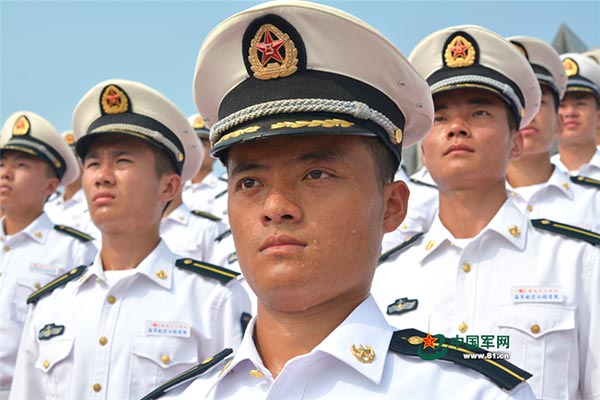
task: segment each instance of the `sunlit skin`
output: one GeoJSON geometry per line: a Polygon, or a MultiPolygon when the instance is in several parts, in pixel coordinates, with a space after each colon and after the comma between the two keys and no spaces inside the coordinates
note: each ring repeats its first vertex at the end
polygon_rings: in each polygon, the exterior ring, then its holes
{"type": "Polygon", "coordinates": [[[198,183],[202,182],[207,175],[213,170],[213,166],[215,158],[211,157],[210,154],[211,147],[209,139],[202,137],[200,139],[204,149],[204,157],[200,168],[197,173],[192,179],[192,183],[198,183]]]}
{"type": "Polygon", "coordinates": [[[486,226],[499,209],[506,199],[505,180],[509,160],[518,158],[522,154],[523,144],[523,135],[519,132],[511,132],[506,107],[502,100],[489,92],[470,89],[458,89],[434,95],[435,115],[433,126],[422,142],[423,159],[440,190],[440,202],[439,215],[442,222],[456,238],[472,238],[486,226]]]}
{"type": "Polygon", "coordinates": [[[49,167],[46,162],[34,156],[16,151],[2,150],[0,160],[0,203],[5,214],[4,229],[7,236],[22,230],[42,214],[45,201],[55,191],[59,184],[59,180],[51,171],[49,174],[49,167]]]}
{"type": "Polygon", "coordinates": [[[600,125],[600,110],[596,98],[591,94],[583,92],[567,92],[564,97],[559,107],[559,113],[563,122],[563,128],[557,137],[561,162],[570,170],[577,170],[583,165],[588,163],[593,156],[596,150],[596,131],[600,125]]]}
{"type": "Polygon", "coordinates": [[[405,216],[409,190],[403,182],[389,183],[383,188],[378,184],[374,159],[367,146],[357,136],[275,137],[252,143],[234,145],[230,150],[227,166],[229,177],[229,217],[240,265],[246,278],[258,297],[258,316],[255,334],[255,341],[266,367],[276,376],[286,361],[295,356],[309,352],[346,318],[350,312],[368,296],[383,234],[397,228],[405,216]]]}
{"type": "Polygon", "coordinates": [[[142,140],[123,135],[106,135],[94,141],[89,147],[83,162],[84,167],[82,183],[88,204],[91,219],[102,233],[102,258],[105,269],[127,269],[136,267],[159,243],[159,227],[161,214],[167,202],[174,198],[181,185],[181,178],[176,173],[164,174],[159,178],[154,168],[156,160],[150,144],[142,140]]]}
{"type": "Polygon", "coordinates": [[[519,159],[510,161],[508,169],[508,180],[512,187],[528,186],[545,182],[547,182],[553,172],[554,168],[550,161],[550,154],[553,141],[557,134],[559,134],[562,128],[562,122],[555,108],[555,101],[551,90],[546,85],[541,85],[542,93],[541,105],[539,111],[531,123],[521,130],[524,141],[523,153],[519,159]]]}

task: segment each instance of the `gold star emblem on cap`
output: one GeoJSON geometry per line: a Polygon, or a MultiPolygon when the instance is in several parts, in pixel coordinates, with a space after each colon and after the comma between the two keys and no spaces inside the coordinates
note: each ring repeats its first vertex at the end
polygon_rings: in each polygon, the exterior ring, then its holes
{"type": "Polygon", "coordinates": [[[193,128],[196,129],[201,129],[205,128],[205,122],[203,118],[199,116],[197,117],[196,117],[193,124],[193,128]]]}
{"type": "Polygon", "coordinates": [[[103,111],[107,114],[120,114],[129,111],[129,101],[127,97],[123,91],[114,85],[108,85],[103,91],[101,97],[101,104],[103,111]]]}
{"type": "Polygon", "coordinates": [[[71,146],[75,144],[75,138],[73,134],[69,133],[70,134],[65,135],[65,140],[67,144],[71,146]]]}
{"type": "Polygon", "coordinates": [[[28,134],[30,130],[30,124],[28,118],[23,115],[18,118],[13,126],[13,128],[12,132],[13,136],[20,136],[28,134]]]}
{"type": "Polygon", "coordinates": [[[472,43],[461,35],[456,35],[447,46],[444,53],[444,60],[447,67],[452,68],[458,68],[467,67],[473,65],[475,62],[476,51],[472,43]]]}
{"type": "Polygon", "coordinates": [[[568,77],[574,76],[578,74],[578,65],[573,59],[569,58],[565,58],[563,61],[563,65],[565,69],[566,73],[568,77]]]}
{"type": "Polygon", "coordinates": [[[272,24],[264,24],[258,30],[250,43],[248,59],[255,78],[262,80],[266,80],[289,76],[296,72],[298,61],[297,55],[298,51],[289,36],[272,24]]]}
{"type": "Polygon", "coordinates": [[[375,357],[375,352],[370,345],[366,345],[366,349],[362,344],[357,347],[353,344],[351,348],[352,355],[361,363],[372,363],[375,357]]]}

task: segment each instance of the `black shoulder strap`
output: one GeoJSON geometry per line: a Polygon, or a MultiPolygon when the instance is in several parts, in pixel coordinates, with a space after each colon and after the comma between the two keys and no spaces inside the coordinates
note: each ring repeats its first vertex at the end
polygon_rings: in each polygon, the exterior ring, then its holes
{"type": "Polygon", "coordinates": [[[228,191],[228,189],[226,189],[221,192],[215,195],[215,199],[219,198],[226,194],[228,191]]]}
{"type": "Polygon", "coordinates": [[[71,236],[83,242],[88,242],[93,240],[95,239],[91,236],[74,228],[63,225],[55,225],[53,229],[71,236]]]}
{"type": "Polygon", "coordinates": [[[530,221],[534,227],[556,233],[559,233],[564,235],[570,237],[585,241],[595,246],[600,244],[600,234],[598,233],[574,226],[549,220],[550,219],[535,219],[530,221]]]}
{"type": "Polygon", "coordinates": [[[591,178],[583,176],[571,176],[570,179],[574,183],[599,189],[600,189],[600,180],[598,180],[591,178]]]}
{"type": "Polygon", "coordinates": [[[228,348],[213,356],[206,359],[201,363],[174,377],[143,397],[141,400],[153,400],[162,397],[170,389],[186,381],[197,377],[210,369],[221,361],[230,354],[232,353],[232,349],[228,348]]]}
{"type": "Polygon", "coordinates": [[[224,283],[226,283],[240,275],[239,273],[220,266],[188,258],[176,260],[175,265],[180,268],[188,270],[209,277],[216,279],[224,283]]]}
{"type": "Polygon", "coordinates": [[[410,245],[415,242],[425,234],[422,232],[411,237],[407,238],[404,242],[397,246],[385,252],[379,257],[378,264],[380,264],[384,262],[393,255],[397,254],[402,250],[410,245]]]}
{"type": "Polygon", "coordinates": [[[232,234],[231,229],[227,229],[227,230],[218,235],[214,240],[214,241],[219,242],[230,235],[232,234]]]}
{"type": "Polygon", "coordinates": [[[424,186],[435,189],[437,190],[438,188],[436,185],[425,182],[415,178],[412,178],[411,176],[410,181],[413,183],[419,185],[424,186]]]}
{"type": "Polygon", "coordinates": [[[198,210],[192,210],[191,213],[196,216],[202,217],[208,219],[212,221],[217,221],[215,222],[221,221],[221,218],[213,214],[206,212],[198,210]]]}
{"type": "MultiPolygon", "coordinates": [[[[502,359],[494,359],[488,358],[489,351],[476,347],[465,347],[460,345],[447,343],[435,343],[433,348],[424,346],[424,339],[431,336],[415,329],[407,329],[394,332],[390,346],[390,350],[400,354],[415,357],[419,357],[424,360],[442,359],[475,370],[487,377],[502,389],[509,390],[530,378],[531,374],[502,359]]],[[[432,336],[439,341],[444,336],[436,335],[432,336]]]]}
{"type": "Polygon", "coordinates": [[[57,288],[62,286],[66,284],[70,281],[82,275],[87,268],[84,264],[80,266],[72,269],[68,272],[64,274],[53,280],[39,289],[30,294],[27,299],[27,304],[35,304],[44,296],[51,293],[57,288]]]}

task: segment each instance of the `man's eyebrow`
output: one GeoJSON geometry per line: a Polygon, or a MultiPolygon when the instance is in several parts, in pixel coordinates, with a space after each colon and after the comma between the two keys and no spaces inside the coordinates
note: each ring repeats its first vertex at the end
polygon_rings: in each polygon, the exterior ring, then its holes
{"type": "Polygon", "coordinates": [[[241,163],[234,167],[229,175],[234,176],[235,176],[242,173],[253,170],[266,170],[267,168],[265,165],[257,163],[250,162],[248,163],[241,163]]]}
{"type": "Polygon", "coordinates": [[[332,150],[318,150],[316,151],[308,152],[295,157],[296,162],[324,161],[337,161],[341,159],[340,155],[336,151],[332,150]]]}
{"type": "Polygon", "coordinates": [[[468,104],[475,105],[491,105],[492,103],[492,101],[490,99],[482,97],[475,97],[468,100],[468,104]]]}
{"type": "MultiPolygon", "coordinates": [[[[134,153],[128,150],[122,150],[116,149],[118,150],[114,150],[110,151],[110,155],[113,157],[118,157],[124,155],[134,155],[134,153]]],[[[99,152],[98,150],[94,150],[86,153],[84,159],[93,158],[98,158],[99,156],[99,152]]]]}

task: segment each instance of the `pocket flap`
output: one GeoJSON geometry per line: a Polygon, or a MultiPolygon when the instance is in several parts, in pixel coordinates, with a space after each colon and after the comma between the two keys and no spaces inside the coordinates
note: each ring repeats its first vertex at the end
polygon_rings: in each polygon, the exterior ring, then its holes
{"type": "Polygon", "coordinates": [[[145,336],[143,337],[137,337],[133,338],[132,354],[152,361],[162,368],[167,368],[182,364],[198,364],[198,356],[197,345],[189,338],[175,337],[145,336]]]}
{"type": "Polygon", "coordinates": [[[574,307],[540,304],[510,304],[501,306],[500,313],[498,320],[498,326],[504,328],[511,328],[516,329],[528,335],[533,338],[539,338],[549,333],[559,331],[570,330],[575,328],[575,311],[574,307]]]}
{"type": "Polygon", "coordinates": [[[71,354],[74,342],[74,338],[70,337],[63,337],[63,338],[46,341],[38,341],[39,349],[39,355],[35,365],[35,367],[45,372],[50,372],[55,366],[65,359],[71,354]]]}

